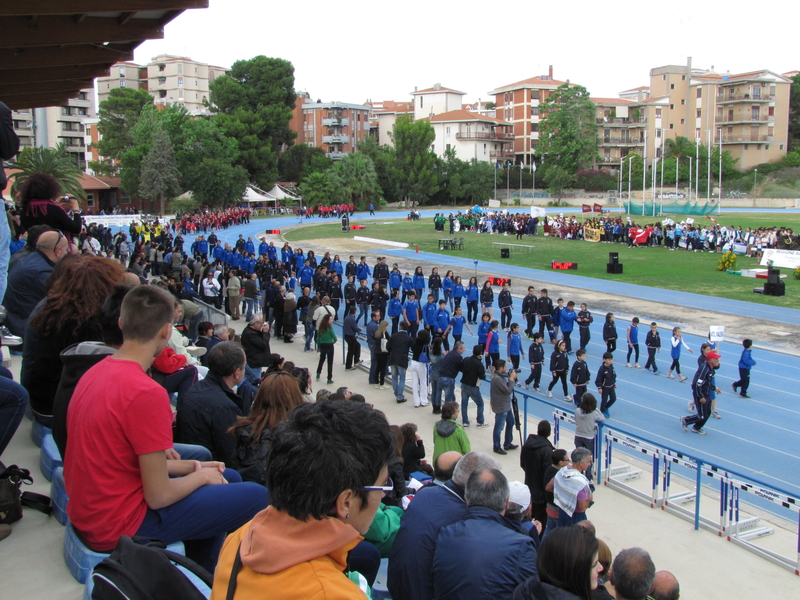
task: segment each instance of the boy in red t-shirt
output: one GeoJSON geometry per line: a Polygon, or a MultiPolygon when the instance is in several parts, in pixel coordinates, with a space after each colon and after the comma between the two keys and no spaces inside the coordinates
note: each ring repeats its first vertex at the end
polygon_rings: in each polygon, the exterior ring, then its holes
{"type": "Polygon", "coordinates": [[[64,473],[69,503],[68,516],[75,529],[90,547],[99,551],[112,551],[121,535],[141,535],[172,543],[184,540],[187,555],[212,572],[226,533],[244,524],[267,505],[267,490],[255,483],[243,483],[237,472],[225,469],[223,463],[172,460],[172,415],[168,397],[164,389],[147,376],[146,371],[165,346],[171,334],[174,301],[169,293],[153,286],[140,286],[128,293],[122,303],[120,323],[124,341],[119,350],[87,371],[76,387],[67,417],[68,441],[64,473]]]}

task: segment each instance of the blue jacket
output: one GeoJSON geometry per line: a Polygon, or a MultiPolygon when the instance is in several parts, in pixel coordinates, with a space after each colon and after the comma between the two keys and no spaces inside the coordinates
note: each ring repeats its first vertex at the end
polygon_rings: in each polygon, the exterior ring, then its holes
{"type": "Polygon", "coordinates": [[[461,520],[467,509],[463,499],[464,492],[450,480],[443,486],[433,485],[423,488],[415,495],[401,521],[400,527],[391,550],[388,571],[388,588],[393,598],[401,598],[405,600],[429,600],[434,597],[432,569],[436,541],[442,528],[461,520]]]}
{"type": "Polygon", "coordinates": [[[203,254],[207,254],[208,252],[208,244],[207,240],[199,240],[197,243],[197,249],[199,253],[203,254]]]}
{"type": "Polygon", "coordinates": [[[560,315],[560,327],[562,332],[572,332],[574,328],[574,325],[577,320],[577,316],[574,310],[570,310],[566,308],[562,308],[560,315]]]}
{"type": "Polygon", "coordinates": [[[305,255],[301,252],[296,252],[293,256],[294,265],[296,269],[301,269],[304,265],[305,259],[305,255]]]}
{"type": "Polygon", "coordinates": [[[466,296],[468,302],[475,301],[479,301],[479,290],[477,286],[473,284],[468,287],[466,296]]]}
{"type": "Polygon", "coordinates": [[[485,321],[481,321],[477,329],[478,343],[483,345],[486,341],[487,337],[490,327],[490,322],[485,321]]]}
{"type": "Polygon", "coordinates": [[[255,251],[254,241],[248,240],[245,244],[245,251],[249,254],[253,254],[255,251]]]}
{"type": "Polygon", "coordinates": [[[46,283],[54,268],[54,263],[43,253],[39,250],[35,250],[21,260],[8,276],[8,282],[4,305],[7,310],[6,324],[13,334],[19,336],[24,336],[26,322],[36,305],[47,296],[47,290],[46,283]]]}
{"type": "Polygon", "coordinates": [[[225,251],[223,247],[221,246],[215,246],[213,249],[212,254],[213,258],[218,261],[223,261],[225,255],[225,251]]]}
{"type": "Polygon", "coordinates": [[[298,271],[298,275],[301,285],[308,285],[310,286],[313,280],[314,271],[311,267],[302,266],[298,271]]]}
{"type": "Polygon", "coordinates": [[[418,290],[425,290],[425,278],[423,275],[419,275],[415,274],[412,278],[413,282],[413,289],[418,290]]]}
{"type": "Polygon", "coordinates": [[[438,311],[438,307],[435,302],[426,303],[422,306],[423,322],[426,326],[432,326],[435,324],[436,316],[436,312],[438,311]]]}
{"type": "Polygon", "coordinates": [[[508,356],[519,356],[522,352],[521,342],[521,338],[519,334],[512,334],[510,333],[508,337],[508,356]]]}
{"type": "Polygon", "coordinates": [[[389,318],[393,318],[401,316],[402,312],[402,304],[398,298],[392,298],[388,301],[387,310],[387,315],[389,318]]]}
{"type": "Polygon", "coordinates": [[[460,284],[457,284],[453,286],[453,297],[456,298],[463,298],[465,293],[464,287],[460,284]]]}
{"type": "Polygon", "coordinates": [[[442,289],[443,289],[445,293],[450,292],[452,293],[454,285],[452,279],[448,277],[445,277],[442,281],[442,289]]]}
{"type": "Polygon", "coordinates": [[[402,280],[402,289],[406,292],[410,291],[414,289],[413,283],[413,279],[409,276],[410,277],[404,277],[402,280]]]}
{"type": "Polygon", "coordinates": [[[450,316],[449,312],[445,309],[437,309],[436,313],[435,322],[435,327],[436,331],[444,333],[450,325],[450,316]]]}
{"type": "Polygon", "coordinates": [[[438,600],[457,600],[479,598],[511,598],[517,586],[536,574],[537,551],[534,540],[522,531],[520,524],[513,522],[492,509],[475,506],[467,509],[461,521],[448,525],[440,530],[436,544],[433,562],[433,579],[434,589],[432,597],[438,600]]]}
{"type": "Polygon", "coordinates": [[[282,249],[281,252],[281,262],[285,264],[286,264],[290,263],[293,259],[294,253],[290,250],[292,249],[282,249]]]}
{"type": "Polygon", "coordinates": [[[743,349],[737,368],[750,370],[749,369],[757,364],[755,360],[752,359],[750,349],[743,349]]]}
{"type": "Polygon", "coordinates": [[[356,280],[369,279],[371,275],[371,269],[367,264],[363,263],[359,263],[356,267],[356,280]]]}
{"type": "Polygon", "coordinates": [[[389,285],[390,289],[400,289],[403,280],[402,275],[399,271],[397,272],[391,271],[389,277],[389,285]]]}
{"type": "Polygon", "coordinates": [[[269,245],[265,242],[260,242],[258,251],[259,255],[267,255],[269,251],[269,245]]]}
{"type": "Polygon", "coordinates": [[[333,261],[331,264],[330,270],[331,270],[337,274],[341,277],[342,276],[344,272],[344,268],[341,262],[342,261],[333,261]]]}

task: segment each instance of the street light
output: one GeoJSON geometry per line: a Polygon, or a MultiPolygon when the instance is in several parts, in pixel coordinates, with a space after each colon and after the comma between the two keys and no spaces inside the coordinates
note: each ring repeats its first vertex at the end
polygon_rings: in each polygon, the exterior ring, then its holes
{"type": "Polygon", "coordinates": [[[756,196],[757,188],[757,176],[758,170],[756,167],[754,170],[754,184],[753,191],[754,207],[755,205],[756,196]]]}

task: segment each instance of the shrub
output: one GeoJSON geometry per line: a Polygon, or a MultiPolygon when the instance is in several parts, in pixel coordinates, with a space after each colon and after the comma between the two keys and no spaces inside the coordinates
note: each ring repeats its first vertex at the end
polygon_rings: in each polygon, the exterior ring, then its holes
{"type": "Polygon", "coordinates": [[[736,257],[732,251],[728,251],[721,256],[718,262],[718,270],[722,271],[726,271],[735,269],[736,265],[736,257]]]}
{"type": "Polygon", "coordinates": [[[596,191],[604,192],[611,189],[616,189],[617,185],[617,178],[609,172],[601,170],[586,170],[578,172],[576,176],[576,187],[581,188],[587,191],[598,192],[596,191]]]}

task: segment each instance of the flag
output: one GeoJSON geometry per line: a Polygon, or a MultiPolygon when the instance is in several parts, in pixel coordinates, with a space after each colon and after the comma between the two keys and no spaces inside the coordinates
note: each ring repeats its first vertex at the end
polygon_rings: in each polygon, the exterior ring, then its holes
{"type": "Polygon", "coordinates": [[[591,212],[591,208],[590,205],[586,204],[582,204],[582,212],[584,213],[591,212]]]}
{"type": "Polygon", "coordinates": [[[603,209],[601,205],[596,203],[594,203],[593,208],[593,212],[603,213],[603,209]]]}

